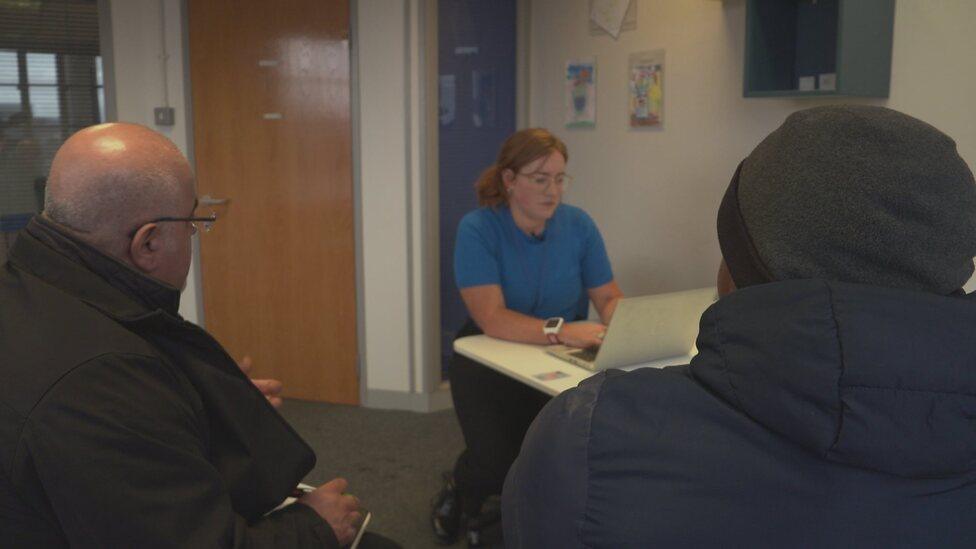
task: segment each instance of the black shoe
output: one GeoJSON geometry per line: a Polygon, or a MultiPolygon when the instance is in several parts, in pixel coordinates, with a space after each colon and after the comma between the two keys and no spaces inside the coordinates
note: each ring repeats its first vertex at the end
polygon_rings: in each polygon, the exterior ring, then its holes
{"type": "Polygon", "coordinates": [[[500,500],[496,497],[491,497],[482,504],[479,514],[471,517],[465,517],[467,547],[476,548],[486,546],[500,546],[502,539],[500,529],[501,523],[500,500]]]}
{"type": "Polygon", "coordinates": [[[451,473],[444,473],[444,486],[434,500],[431,513],[431,522],[434,533],[438,541],[443,544],[453,544],[458,538],[460,531],[462,510],[460,498],[451,473]]]}

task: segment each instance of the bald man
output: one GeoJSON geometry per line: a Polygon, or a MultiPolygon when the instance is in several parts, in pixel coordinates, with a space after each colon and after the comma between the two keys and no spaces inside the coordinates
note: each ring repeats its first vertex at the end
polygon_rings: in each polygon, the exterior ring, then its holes
{"type": "Polygon", "coordinates": [[[188,273],[195,223],[210,220],[196,217],[194,179],[188,162],[170,140],[146,128],[130,124],[105,124],[82,130],[66,141],[52,163],[43,215],[34,218],[15,243],[8,263],[0,269],[0,460],[0,547],[339,547],[352,541],[360,515],[356,498],[344,494],[346,482],[339,478],[301,497],[296,504],[267,514],[289,495],[316,462],[312,450],[273,409],[275,384],[254,385],[209,334],[178,316],[179,297],[188,273]]]}

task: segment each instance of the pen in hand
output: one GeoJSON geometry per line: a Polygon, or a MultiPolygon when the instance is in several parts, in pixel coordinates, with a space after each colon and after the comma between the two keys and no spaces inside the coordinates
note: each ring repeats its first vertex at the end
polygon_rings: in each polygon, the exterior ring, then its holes
{"type": "Polygon", "coordinates": [[[294,488],[290,494],[290,497],[297,499],[306,494],[313,492],[315,488],[306,484],[300,483],[294,488]]]}

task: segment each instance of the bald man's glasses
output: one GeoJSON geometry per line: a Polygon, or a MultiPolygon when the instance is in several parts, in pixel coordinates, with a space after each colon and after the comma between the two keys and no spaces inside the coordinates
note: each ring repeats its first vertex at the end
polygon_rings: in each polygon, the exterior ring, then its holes
{"type": "Polygon", "coordinates": [[[202,228],[202,231],[206,233],[211,231],[217,219],[217,215],[215,212],[211,212],[210,216],[204,217],[163,217],[152,220],[148,223],[169,222],[190,222],[194,229],[198,231],[202,228]]]}
{"type": "Polygon", "coordinates": [[[141,225],[136,230],[132,231],[129,237],[133,238],[138,231],[138,229],[147,224],[165,222],[189,222],[198,233],[201,230],[206,233],[211,231],[217,219],[217,214],[212,211],[208,217],[164,217],[153,219],[141,225]]]}

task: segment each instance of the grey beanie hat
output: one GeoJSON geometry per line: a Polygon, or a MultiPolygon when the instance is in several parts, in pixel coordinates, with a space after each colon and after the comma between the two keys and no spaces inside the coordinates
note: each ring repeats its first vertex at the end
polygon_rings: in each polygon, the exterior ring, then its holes
{"type": "Polygon", "coordinates": [[[973,258],[976,254],[976,185],[971,171],[957,152],[955,142],[933,126],[896,111],[880,107],[845,105],[818,107],[796,112],[757,146],[739,167],[719,211],[719,240],[733,279],[739,287],[763,281],[808,278],[819,278],[947,294],[959,290],[973,273],[973,258]]]}

